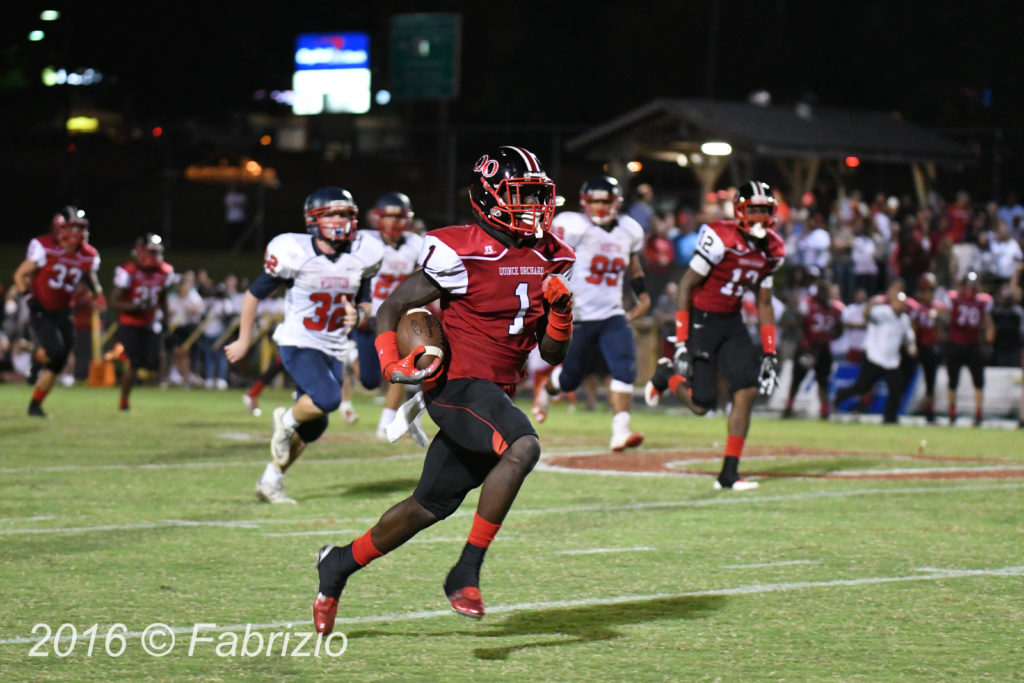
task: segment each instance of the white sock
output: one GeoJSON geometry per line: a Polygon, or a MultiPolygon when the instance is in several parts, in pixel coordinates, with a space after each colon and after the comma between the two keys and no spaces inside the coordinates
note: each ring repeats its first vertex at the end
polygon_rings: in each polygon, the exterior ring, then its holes
{"type": "Polygon", "coordinates": [[[292,408],[289,408],[282,417],[282,423],[285,429],[292,431],[297,427],[299,423],[295,417],[292,408]]]}
{"type": "Polygon", "coordinates": [[[273,485],[275,485],[283,479],[284,475],[276,464],[269,462],[262,477],[263,480],[273,485]]]}
{"type": "Polygon", "coordinates": [[[378,426],[378,430],[382,430],[386,428],[396,416],[397,412],[395,409],[387,408],[383,408],[378,426]]]}
{"type": "Polygon", "coordinates": [[[629,433],[630,429],[630,414],[627,410],[613,414],[612,427],[613,434],[629,433]]]}

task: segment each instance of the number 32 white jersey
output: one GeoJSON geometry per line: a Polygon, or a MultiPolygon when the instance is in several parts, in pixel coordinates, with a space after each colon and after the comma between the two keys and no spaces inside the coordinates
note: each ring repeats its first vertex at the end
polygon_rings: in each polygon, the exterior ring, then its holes
{"type": "Polygon", "coordinates": [[[624,314],[623,300],[623,278],[628,276],[631,257],[643,249],[644,229],[630,216],[619,215],[614,226],[609,230],[593,224],[583,212],[563,212],[554,217],[551,231],[576,251],[576,263],[570,283],[574,298],[573,302],[574,318],[578,321],[598,321],[624,314]]]}
{"type": "Polygon", "coordinates": [[[383,246],[381,242],[357,232],[349,251],[333,261],[315,249],[311,234],[287,233],[276,236],[268,245],[265,254],[264,268],[269,275],[293,281],[285,296],[285,319],[275,330],[273,338],[279,345],[316,349],[337,357],[347,343],[348,328],[344,326],[345,300],[353,301],[364,278],[372,277],[379,268],[383,254],[383,246]]]}

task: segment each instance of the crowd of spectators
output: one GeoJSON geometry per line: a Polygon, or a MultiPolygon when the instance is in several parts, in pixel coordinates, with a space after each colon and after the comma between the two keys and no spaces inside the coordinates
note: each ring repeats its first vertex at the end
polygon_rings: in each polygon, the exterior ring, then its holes
{"type": "MultiPolygon", "coordinates": [[[[844,303],[844,334],[832,345],[837,358],[857,359],[864,340],[864,307],[870,297],[884,293],[895,277],[903,279],[907,296],[914,297],[922,273],[933,272],[939,285],[938,295],[955,288],[968,272],[977,272],[983,289],[996,299],[992,313],[997,337],[985,356],[989,365],[1020,367],[1024,327],[1020,275],[1024,254],[1024,208],[1012,192],[1002,204],[995,201],[976,203],[963,191],[950,200],[933,191],[923,204],[906,195],[900,197],[879,192],[869,201],[858,191],[845,192],[829,202],[808,191],[796,207],[789,206],[777,188],[777,231],[786,242],[787,256],[783,271],[774,279],[782,346],[791,358],[797,342],[799,305],[821,277],[832,284],[833,296],[844,303]]],[[[692,257],[700,224],[731,214],[730,191],[724,190],[707,196],[703,212],[661,209],[649,215],[644,264],[653,281],[653,313],[664,326],[662,336],[673,334],[670,324],[675,307],[673,283],[677,282],[692,257]]],[[[649,205],[660,206],[645,193],[634,201],[644,215],[649,205]]]]}

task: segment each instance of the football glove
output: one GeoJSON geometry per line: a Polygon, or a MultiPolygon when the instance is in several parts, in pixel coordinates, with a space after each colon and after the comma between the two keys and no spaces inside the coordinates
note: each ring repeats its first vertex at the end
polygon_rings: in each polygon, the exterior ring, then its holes
{"type": "Polygon", "coordinates": [[[426,346],[417,346],[411,353],[397,361],[389,364],[384,368],[384,376],[393,383],[402,384],[418,384],[438,373],[442,367],[442,357],[435,357],[433,361],[426,369],[416,369],[416,361],[419,355],[426,351],[426,346]]]}
{"type": "Polygon", "coordinates": [[[693,358],[687,347],[686,342],[680,342],[675,345],[675,351],[673,357],[673,363],[678,374],[688,381],[692,380],[693,366],[693,358]]]}
{"type": "Polygon", "coordinates": [[[765,354],[762,359],[758,379],[758,393],[763,396],[770,397],[778,385],[779,360],[775,354],[765,354]]]}
{"type": "Polygon", "coordinates": [[[546,277],[543,283],[543,296],[552,310],[560,314],[565,314],[571,312],[572,306],[572,294],[565,277],[561,275],[554,275],[546,277]]]}

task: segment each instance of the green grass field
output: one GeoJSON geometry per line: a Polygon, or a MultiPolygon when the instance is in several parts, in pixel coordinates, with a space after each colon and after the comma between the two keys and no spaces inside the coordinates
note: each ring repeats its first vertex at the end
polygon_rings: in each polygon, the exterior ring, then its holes
{"type": "MultiPolygon", "coordinates": [[[[313,554],[322,543],[348,541],[365,531],[387,507],[410,493],[417,479],[422,455],[408,439],[392,446],[373,439],[379,408],[369,396],[356,397],[361,420],[351,427],[334,418],[326,436],[308,450],[286,479],[297,506],[260,505],[251,491],[268,458],[269,408],[289,401],[282,389],[263,394],[264,417],[247,415],[236,392],[136,389],[130,415],[116,412],[116,389],[57,388],[46,402],[51,420],[25,417],[30,388],[23,385],[0,385],[0,587],[0,679],[5,680],[469,680],[910,680],[1021,679],[1024,673],[1024,496],[1022,435],[1012,430],[842,424],[755,418],[743,467],[763,483],[756,492],[715,492],[709,476],[616,474],[543,466],[529,478],[485,563],[482,586],[490,613],[478,623],[451,613],[439,587],[468,534],[475,497],[455,515],[353,576],[343,597],[336,630],[345,633],[348,648],[339,656],[281,656],[283,639],[312,631],[310,607],[317,585],[313,554]],[[172,627],[175,647],[162,658],[144,652],[141,633],[154,622],[172,627]],[[247,657],[242,654],[246,625],[265,639],[277,634],[271,654],[250,635],[247,657]],[[195,624],[209,624],[205,641],[192,643],[195,624]]],[[[657,413],[637,408],[633,425],[648,437],[637,458],[679,452],[685,471],[714,472],[725,430],[724,420],[686,417],[672,407],[657,413]]],[[[609,414],[555,408],[539,430],[546,457],[576,453],[597,462],[608,445],[609,414]]],[[[149,642],[166,646],[167,633],[149,642]]]]}

